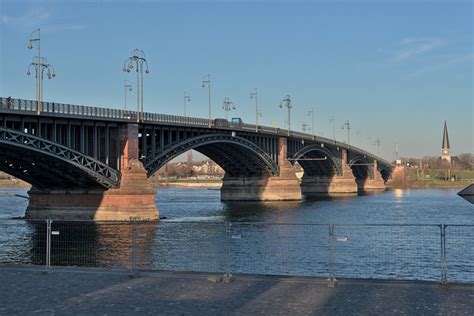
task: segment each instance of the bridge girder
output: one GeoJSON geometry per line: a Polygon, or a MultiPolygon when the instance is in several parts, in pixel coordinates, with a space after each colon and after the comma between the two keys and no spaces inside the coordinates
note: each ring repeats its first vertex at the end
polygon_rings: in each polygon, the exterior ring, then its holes
{"type": "Polygon", "coordinates": [[[154,157],[147,156],[142,160],[149,177],[157,171],[169,161],[181,154],[189,150],[193,149],[205,155],[222,167],[229,176],[250,177],[258,177],[277,176],[279,173],[279,168],[277,164],[267,153],[254,143],[244,138],[227,134],[211,134],[207,135],[202,135],[187,139],[162,150],[157,152],[154,157]]]}
{"type": "Polygon", "coordinates": [[[76,151],[68,147],[34,135],[23,133],[18,131],[0,127],[0,170],[5,172],[36,186],[50,189],[57,188],[80,188],[100,187],[111,188],[118,187],[120,183],[120,172],[107,165],[84,154],[76,151]]]}

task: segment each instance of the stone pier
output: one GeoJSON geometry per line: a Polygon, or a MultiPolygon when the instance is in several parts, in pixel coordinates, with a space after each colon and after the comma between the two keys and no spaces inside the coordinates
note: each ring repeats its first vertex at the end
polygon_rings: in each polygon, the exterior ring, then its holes
{"type": "Polygon", "coordinates": [[[301,190],[303,195],[310,196],[333,196],[356,195],[358,191],[356,180],[348,163],[347,158],[347,151],[342,149],[342,175],[314,177],[303,176],[301,183],[301,190]]]}
{"type": "Polygon", "coordinates": [[[384,179],[382,178],[381,174],[378,169],[378,165],[377,160],[374,160],[373,165],[373,177],[366,179],[359,179],[355,182],[357,182],[358,190],[360,192],[371,192],[384,191],[386,190],[385,183],[384,179]]]}
{"type": "Polygon", "coordinates": [[[287,138],[281,136],[278,141],[278,165],[281,173],[277,176],[256,178],[244,177],[232,177],[224,176],[223,183],[221,190],[221,200],[226,201],[278,201],[301,200],[301,191],[298,178],[296,176],[292,165],[287,159],[287,138]]]}
{"type": "Polygon", "coordinates": [[[122,151],[120,166],[121,176],[120,188],[108,189],[98,187],[89,189],[78,188],[58,189],[44,189],[33,186],[29,192],[30,201],[26,211],[26,218],[33,219],[94,220],[157,220],[159,215],[155,199],[156,195],[155,188],[148,182],[146,171],[138,158],[138,126],[134,124],[128,124],[120,130],[121,135],[120,139],[122,151]]]}

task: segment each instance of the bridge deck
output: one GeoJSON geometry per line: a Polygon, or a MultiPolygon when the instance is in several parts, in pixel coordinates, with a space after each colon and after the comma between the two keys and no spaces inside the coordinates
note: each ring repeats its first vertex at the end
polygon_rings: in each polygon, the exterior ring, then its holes
{"type": "MultiPolygon", "coordinates": [[[[376,160],[381,164],[388,166],[393,167],[391,163],[384,159],[362,149],[331,139],[301,132],[291,131],[289,137],[286,129],[277,128],[259,125],[257,130],[256,125],[244,123],[236,124],[228,121],[228,125],[220,123],[222,119],[209,121],[208,119],[164,114],[152,113],[145,112],[141,123],[149,125],[151,124],[177,126],[208,128],[224,130],[241,131],[255,133],[258,129],[258,134],[288,137],[291,139],[296,139],[300,141],[307,141],[318,142],[322,144],[330,144],[336,147],[350,150],[364,156],[370,157],[376,160]]],[[[67,104],[52,102],[42,102],[42,116],[60,118],[81,119],[130,123],[136,122],[137,112],[125,110],[100,107],[67,104]]],[[[36,115],[36,101],[29,100],[0,97],[0,113],[26,115],[32,116],[36,115]]]]}

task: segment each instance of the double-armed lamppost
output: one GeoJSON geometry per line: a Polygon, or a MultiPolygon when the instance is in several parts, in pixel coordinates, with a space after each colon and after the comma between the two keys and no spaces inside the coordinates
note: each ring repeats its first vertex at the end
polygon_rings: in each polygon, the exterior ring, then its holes
{"type": "Polygon", "coordinates": [[[284,99],[281,101],[279,106],[280,108],[287,107],[288,111],[288,136],[290,136],[291,126],[291,109],[292,107],[290,95],[286,95],[284,99]]]}
{"type": "Polygon", "coordinates": [[[315,136],[315,130],[314,117],[315,111],[313,106],[309,112],[308,110],[308,116],[312,117],[311,118],[311,123],[312,123],[311,125],[313,137],[315,136]]]}
{"type": "Polygon", "coordinates": [[[208,123],[208,127],[211,127],[212,123],[211,125],[211,78],[209,73],[208,75],[204,76],[203,80],[202,81],[202,86],[204,89],[207,85],[208,89],[208,118],[209,122],[208,123]]]}
{"type": "Polygon", "coordinates": [[[377,155],[380,156],[380,140],[378,137],[374,142],[374,146],[377,145],[377,155]]]}
{"type": "Polygon", "coordinates": [[[256,132],[258,132],[259,118],[260,117],[262,117],[262,113],[259,111],[258,106],[258,97],[257,88],[254,89],[254,90],[250,92],[250,99],[255,99],[256,118],[256,122],[255,127],[256,132]]]}
{"type": "Polygon", "coordinates": [[[184,106],[184,116],[186,116],[186,103],[191,101],[190,95],[186,92],[184,92],[183,104],[184,106]]]}
{"type": "Polygon", "coordinates": [[[145,73],[149,73],[148,63],[145,57],[145,54],[143,50],[136,49],[131,53],[130,57],[125,60],[122,70],[125,72],[130,72],[135,66],[137,74],[137,123],[140,123],[140,118],[143,119],[143,77],[144,65],[145,67],[145,73]]]}
{"type": "Polygon", "coordinates": [[[51,79],[56,76],[54,69],[47,61],[46,59],[41,57],[40,38],[40,29],[37,29],[31,32],[29,41],[28,46],[29,50],[33,48],[33,43],[36,43],[37,49],[37,56],[34,57],[28,68],[27,75],[31,75],[31,66],[35,67],[36,89],[36,99],[37,103],[36,108],[37,115],[39,115],[41,111],[42,94],[43,78],[44,72],[46,69],[48,79],[51,79]]]}
{"type": "Polygon", "coordinates": [[[305,132],[309,129],[310,129],[308,125],[304,120],[302,123],[302,131],[305,132]]]}
{"type": "Polygon", "coordinates": [[[236,107],[234,103],[227,97],[225,97],[223,103],[223,108],[225,112],[225,119],[228,120],[228,112],[232,110],[236,110],[236,107]]]}
{"type": "Polygon", "coordinates": [[[349,147],[350,145],[350,129],[351,129],[349,120],[345,120],[347,121],[342,125],[341,129],[342,127],[343,131],[345,128],[347,131],[347,143],[349,147]]]}
{"type": "Polygon", "coordinates": [[[332,125],[333,129],[333,139],[336,144],[336,135],[335,120],[335,116],[331,116],[329,119],[329,123],[332,125]]]}
{"type": "Polygon", "coordinates": [[[125,80],[124,83],[124,110],[127,110],[127,94],[132,91],[132,87],[131,83],[127,80],[125,80]]]}

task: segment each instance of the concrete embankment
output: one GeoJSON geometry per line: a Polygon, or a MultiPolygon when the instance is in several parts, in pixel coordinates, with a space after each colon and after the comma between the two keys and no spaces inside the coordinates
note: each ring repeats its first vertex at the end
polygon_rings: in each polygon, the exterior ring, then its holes
{"type": "Polygon", "coordinates": [[[13,268],[0,268],[0,292],[2,296],[0,303],[0,315],[38,314],[42,315],[63,314],[106,315],[152,314],[161,315],[250,315],[258,314],[277,315],[307,315],[311,314],[332,315],[471,315],[474,308],[474,285],[453,285],[442,287],[437,283],[398,281],[340,280],[335,288],[328,288],[325,279],[309,277],[284,277],[236,275],[232,283],[213,283],[208,280],[209,274],[189,273],[167,273],[163,272],[141,273],[133,277],[127,272],[89,269],[85,270],[54,270],[45,274],[39,269],[13,268]]]}

